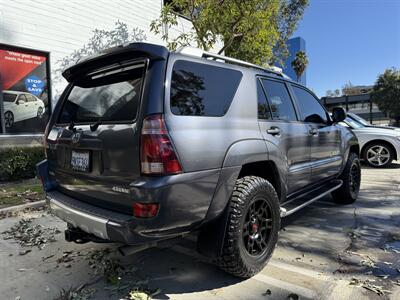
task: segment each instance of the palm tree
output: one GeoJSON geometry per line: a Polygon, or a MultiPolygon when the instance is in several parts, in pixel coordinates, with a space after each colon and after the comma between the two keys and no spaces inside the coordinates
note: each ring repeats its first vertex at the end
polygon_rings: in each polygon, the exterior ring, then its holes
{"type": "Polygon", "coordinates": [[[291,65],[296,74],[297,78],[297,82],[299,82],[300,78],[304,72],[308,64],[308,58],[305,52],[303,51],[299,51],[298,53],[297,51],[295,58],[291,63],[291,65]]]}

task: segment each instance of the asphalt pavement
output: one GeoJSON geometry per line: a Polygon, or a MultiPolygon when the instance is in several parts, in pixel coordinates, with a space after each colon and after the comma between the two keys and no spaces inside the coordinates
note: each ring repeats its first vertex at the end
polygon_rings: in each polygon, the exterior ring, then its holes
{"type": "Polygon", "coordinates": [[[0,233],[0,299],[56,299],[63,291],[76,290],[76,298],[91,295],[91,299],[120,299],[128,296],[131,290],[132,296],[139,297],[142,291],[155,294],[153,299],[356,299],[400,299],[400,188],[400,164],[394,164],[391,168],[375,169],[363,167],[361,193],[354,205],[336,205],[328,196],[284,219],[278,245],[271,260],[265,269],[251,279],[241,280],[228,275],[217,268],[207,259],[195,251],[195,236],[190,236],[169,247],[151,249],[126,257],[121,257],[116,251],[117,245],[88,243],[81,245],[64,242],[62,233],[66,224],[46,212],[32,212],[0,220],[0,232],[4,232],[21,220],[32,218],[32,225],[41,224],[43,231],[55,227],[61,231],[55,234],[55,241],[42,241],[43,250],[33,246],[22,246],[13,239],[4,239],[5,235],[0,233]]]}

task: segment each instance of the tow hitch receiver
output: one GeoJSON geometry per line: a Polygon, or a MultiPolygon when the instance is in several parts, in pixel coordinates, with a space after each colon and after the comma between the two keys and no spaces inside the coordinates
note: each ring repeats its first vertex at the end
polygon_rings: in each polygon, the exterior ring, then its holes
{"type": "Polygon", "coordinates": [[[69,228],[64,231],[65,236],[65,240],[69,242],[74,242],[78,244],[83,244],[88,242],[105,243],[109,243],[110,241],[102,239],[93,235],[94,234],[89,234],[83,231],[78,228],[69,228]]]}

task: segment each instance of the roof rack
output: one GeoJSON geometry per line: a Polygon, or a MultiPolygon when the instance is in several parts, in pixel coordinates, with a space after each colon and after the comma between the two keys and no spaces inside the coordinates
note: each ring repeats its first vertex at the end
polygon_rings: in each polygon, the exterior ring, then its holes
{"type": "Polygon", "coordinates": [[[264,71],[264,72],[273,73],[282,77],[286,79],[292,79],[283,73],[281,68],[274,66],[263,67],[258,65],[237,59],[221,55],[213,53],[197,48],[188,46],[180,47],[176,52],[186,55],[198,57],[211,58],[216,60],[241,66],[249,67],[264,71]]]}

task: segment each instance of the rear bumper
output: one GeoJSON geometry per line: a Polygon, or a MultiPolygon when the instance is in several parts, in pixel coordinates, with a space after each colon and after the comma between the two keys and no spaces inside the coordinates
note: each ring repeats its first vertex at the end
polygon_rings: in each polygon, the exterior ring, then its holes
{"type": "Polygon", "coordinates": [[[75,228],[79,228],[88,233],[95,235],[95,236],[105,240],[110,240],[107,230],[107,226],[114,226],[121,227],[121,224],[111,221],[107,218],[94,215],[67,204],[71,199],[66,198],[70,198],[58,192],[51,192],[47,194],[47,200],[50,206],[52,212],[57,216],[66,222],[70,224],[75,228]]]}
{"type": "Polygon", "coordinates": [[[69,190],[65,190],[54,173],[50,177],[46,160],[38,165],[38,174],[42,179],[47,195],[47,201],[54,214],[72,226],[105,241],[121,243],[131,245],[137,245],[169,239],[186,234],[201,227],[203,223],[217,217],[225,207],[240,168],[232,168],[208,170],[154,178],[146,177],[140,178],[130,184],[129,191],[129,197],[121,198],[127,207],[126,212],[113,209],[114,203],[110,202],[105,206],[96,198],[86,198],[81,195],[77,196],[69,190]],[[145,203],[158,203],[160,207],[157,216],[150,218],[135,218],[131,208],[134,202],[145,203]],[[225,182],[231,182],[228,186],[225,182]]]}
{"type": "Polygon", "coordinates": [[[52,212],[58,217],[74,227],[82,230],[87,233],[95,236],[106,241],[132,245],[136,245],[161,240],[170,236],[161,237],[161,236],[154,237],[145,235],[135,230],[136,226],[134,217],[127,215],[103,209],[75,199],[57,191],[51,191],[47,193],[46,198],[52,212]]]}

